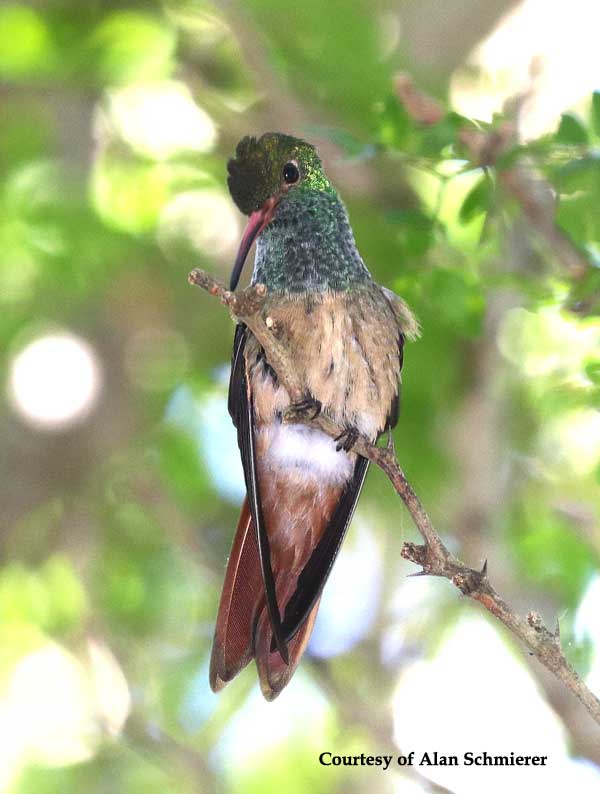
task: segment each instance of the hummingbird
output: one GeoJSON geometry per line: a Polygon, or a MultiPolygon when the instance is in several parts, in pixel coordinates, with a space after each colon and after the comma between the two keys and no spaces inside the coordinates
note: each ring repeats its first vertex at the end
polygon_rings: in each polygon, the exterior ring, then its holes
{"type": "Polygon", "coordinates": [[[242,322],[236,325],[227,407],[237,431],[247,493],[229,556],[216,624],[210,668],[210,685],[217,692],[252,660],[256,661],[261,690],[267,700],[273,700],[289,682],[305,650],[315,622],[322,592],[350,523],[367,471],[369,461],[352,450],[359,434],[374,442],[397,424],[399,403],[399,384],[405,340],[418,335],[418,324],[404,300],[374,281],[358,251],[345,207],[326,175],[314,146],[294,136],[270,132],[258,137],[243,137],[228,165],[228,187],[236,206],[249,218],[232,271],[230,288],[235,291],[252,244],[257,241],[251,284],[264,284],[268,290],[264,310],[282,329],[303,387],[304,399],[294,405],[254,336],[242,322]],[[323,413],[343,431],[336,440],[308,424],[283,422],[283,413],[290,409],[309,419],[323,413]]]}

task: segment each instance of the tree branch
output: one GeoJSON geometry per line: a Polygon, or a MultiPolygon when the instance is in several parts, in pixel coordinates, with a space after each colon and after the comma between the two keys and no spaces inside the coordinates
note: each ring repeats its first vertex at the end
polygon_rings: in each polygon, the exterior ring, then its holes
{"type": "MultiPolygon", "coordinates": [[[[379,466],[387,476],[408,510],[425,544],[404,543],[402,557],[421,566],[422,570],[415,575],[429,575],[447,578],[465,595],[479,602],[521,640],[531,653],[567,687],[582,703],[596,722],[600,725],[600,701],[588,688],[568,662],[562,651],[558,629],[553,633],[545,626],[537,613],[531,611],[525,619],[516,614],[490,584],[487,574],[487,561],[480,572],[470,568],[451,554],[434,528],[424,508],[400,467],[392,443],[384,448],[376,446],[360,435],[352,449],[379,466]]],[[[208,273],[196,269],[189,274],[189,282],[217,297],[229,308],[233,317],[247,326],[263,348],[269,365],[274,369],[280,382],[287,390],[292,404],[302,402],[304,391],[293,362],[293,353],[285,344],[285,330],[268,315],[264,309],[267,296],[266,286],[259,284],[234,292],[229,291],[208,273]]],[[[300,422],[319,429],[335,439],[344,430],[322,414],[311,419],[291,408],[284,415],[283,422],[300,422]]]]}

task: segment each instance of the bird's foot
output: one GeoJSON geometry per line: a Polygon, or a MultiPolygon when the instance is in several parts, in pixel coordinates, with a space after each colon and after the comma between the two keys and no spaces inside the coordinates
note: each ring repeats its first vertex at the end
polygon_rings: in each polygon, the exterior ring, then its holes
{"type": "Polygon", "coordinates": [[[387,431],[388,435],[386,448],[390,452],[395,455],[395,444],[393,434],[391,426],[387,431]]]}
{"type": "Polygon", "coordinates": [[[348,452],[352,449],[359,437],[359,430],[355,427],[349,427],[336,437],[333,439],[336,443],[336,450],[339,451],[343,450],[348,452]]]}
{"type": "Polygon", "coordinates": [[[322,408],[322,403],[311,396],[307,396],[304,400],[292,404],[285,412],[284,417],[286,421],[296,421],[304,419],[314,420],[321,412],[322,408]]]}

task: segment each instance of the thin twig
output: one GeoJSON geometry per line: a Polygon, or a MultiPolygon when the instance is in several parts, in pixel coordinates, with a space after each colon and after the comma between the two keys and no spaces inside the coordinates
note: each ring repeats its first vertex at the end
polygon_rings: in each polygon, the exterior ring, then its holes
{"type": "MultiPolygon", "coordinates": [[[[516,614],[490,584],[487,574],[487,561],[481,571],[473,570],[451,554],[434,528],[424,508],[400,467],[392,446],[379,448],[360,435],[353,448],[355,452],[367,458],[383,470],[407,508],[424,541],[423,545],[405,543],[401,553],[403,557],[422,567],[421,574],[447,578],[465,595],[479,602],[525,644],[529,651],[569,689],[582,703],[596,722],[600,725],[600,701],[588,688],[568,662],[562,651],[558,629],[553,633],[545,626],[537,613],[531,611],[525,619],[516,614]]],[[[201,270],[193,270],[189,276],[190,283],[200,287],[221,300],[230,310],[232,315],[248,327],[263,348],[267,360],[288,392],[292,404],[303,401],[304,391],[295,368],[293,352],[286,346],[284,329],[275,324],[264,309],[268,292],[264,285],[258,284],[236,292],[231,292],[209,274],[201,270]]],[[[319,429],[334,439],[344,430],[322,414],[312,419],[291,409],[284,414],[284,421],[303,423],[319,429]]]]}

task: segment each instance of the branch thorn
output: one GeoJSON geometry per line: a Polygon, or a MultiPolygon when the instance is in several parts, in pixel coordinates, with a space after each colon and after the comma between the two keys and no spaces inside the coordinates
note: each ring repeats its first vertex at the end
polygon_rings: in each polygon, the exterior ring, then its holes
{"type": "Polygon", "coordinates": [[[542,619],[538,612],[530,611],[527,616],[527,621],[530,626],[538,631],[542,629],[543,625],[542,619]]]}

